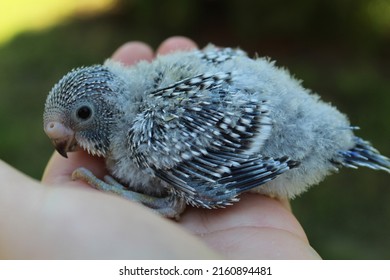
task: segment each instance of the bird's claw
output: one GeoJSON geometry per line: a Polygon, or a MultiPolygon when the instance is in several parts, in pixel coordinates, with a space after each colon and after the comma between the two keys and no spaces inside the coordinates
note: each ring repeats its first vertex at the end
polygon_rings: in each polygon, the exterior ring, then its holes
{"type": "Polygon", "coordinates": [[[83,167],[80,167],[73,171],[72,176],[72,180],[81,180],[87,183],[94,188],[101,191],[113,193],[129,200],[141,203],[151,208],[166,217],[178,219],[179,215],[183,212],[186,206],[184,199],[176,197],[172,195],[164,197],[156,197],[136,192],[129,189],[124,186],[112,177],[108,175],[104,176],[104,181],[98,178],[89,170],[83,167]]]}

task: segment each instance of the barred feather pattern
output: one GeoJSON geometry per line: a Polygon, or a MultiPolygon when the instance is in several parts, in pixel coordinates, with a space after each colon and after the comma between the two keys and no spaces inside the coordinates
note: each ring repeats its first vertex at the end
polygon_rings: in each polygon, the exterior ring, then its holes
{"type": "Polygon", "coordinates": [[[272,123],[268,116],[267,100],[258,101],[249,93],[240,96],[240,100],[235,99],[240,90],[230,86],[235,74],[222,72],[212,74],[206,73],[182,80],[171,85],[154,91],[149,94],[150,99],[162,99],[161,103],[153,101],[153,104],[162,104],[160,108],[156,105],[151,109],[140,113],[135,120],[129,132],[128,141],[129,148],[139,168],[150,168],[154,170],[156,176],[173,186],[177,195],[184,197],[189,204],[208,208],[223,207],[237,201],[237,195],[245,191],[265,183],[273,179],[278,175],[299,165],[287,157],[276,159],[264,157],[259,154],[246,154],[255,135],[261,134],[266,141],[271,129],[272,123]]]}

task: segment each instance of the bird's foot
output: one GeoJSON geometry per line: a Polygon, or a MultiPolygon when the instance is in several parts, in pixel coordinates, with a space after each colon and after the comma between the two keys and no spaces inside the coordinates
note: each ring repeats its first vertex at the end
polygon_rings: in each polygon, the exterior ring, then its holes
{"type": "Polygon", "coordinates": [[[72,176],[72,180],[80,180],[84,181],[94,188],[101,191],[113,193],[129,200],[134,201],[141,203],[150,208],[156,211],[162,215],[166,217],[178,219],[180,215],[184,210],[186,206],[184,199],[173,195],[169,195],[165,197],[156,197],[136,192],[129,189],[124,186],[117,181],[112,177],[108,175],[104,176],[104,181],[98,178],[89,170],[85,168],[81,167],[73,171],[72,176]]]}

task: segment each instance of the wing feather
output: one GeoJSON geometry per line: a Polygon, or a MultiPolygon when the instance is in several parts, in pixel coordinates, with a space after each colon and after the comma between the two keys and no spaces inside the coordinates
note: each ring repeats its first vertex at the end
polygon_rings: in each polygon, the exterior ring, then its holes
{"type": "MultiPolygon", "coordinates": [[[[248,152],[254,141],[267,140],[272,128],[267,100],[260,100],[258,93],[245,89],[235,87],[233,72],[213,72],[194,75],[149,93],[149,106],[137,116],[129,132],[129,147],[136,163],[142,168],[151,168],[155,175],[172,186],[172,191],[186,198],[188,203],[209,208],[222,207],[236,201],[238,194],[265,183],[298,164],[287,157],[273,159],[257,153],[253,154],[248,152]]],[[[237,54],[230,50],[225,50],[218,54],[205,54],[200,58],[212,63],[222,63],[237,54]]],[[[262,143],[255,143],[260,147],[262,143]]]]}

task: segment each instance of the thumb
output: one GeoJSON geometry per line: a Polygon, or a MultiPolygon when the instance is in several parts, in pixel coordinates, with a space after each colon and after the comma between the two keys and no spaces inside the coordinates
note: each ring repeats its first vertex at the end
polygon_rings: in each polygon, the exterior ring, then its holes
{"type": "Polygon", "coordinates": [[[74,170],[80,167],[84,167],[90,170],[94,174],[98,177],[102,177],[107,174],[103,158],[95,157],[90,155],[86,152],[82,151],[76,151],[68,154],[68,159],[64,158],[56,152],[53,154],[46,167],[42,178],[42,182],[49,185],[58,184],[68,184],[87,185],[82,182],[76,182],[72,181],[71,176],[74,170]]]}

